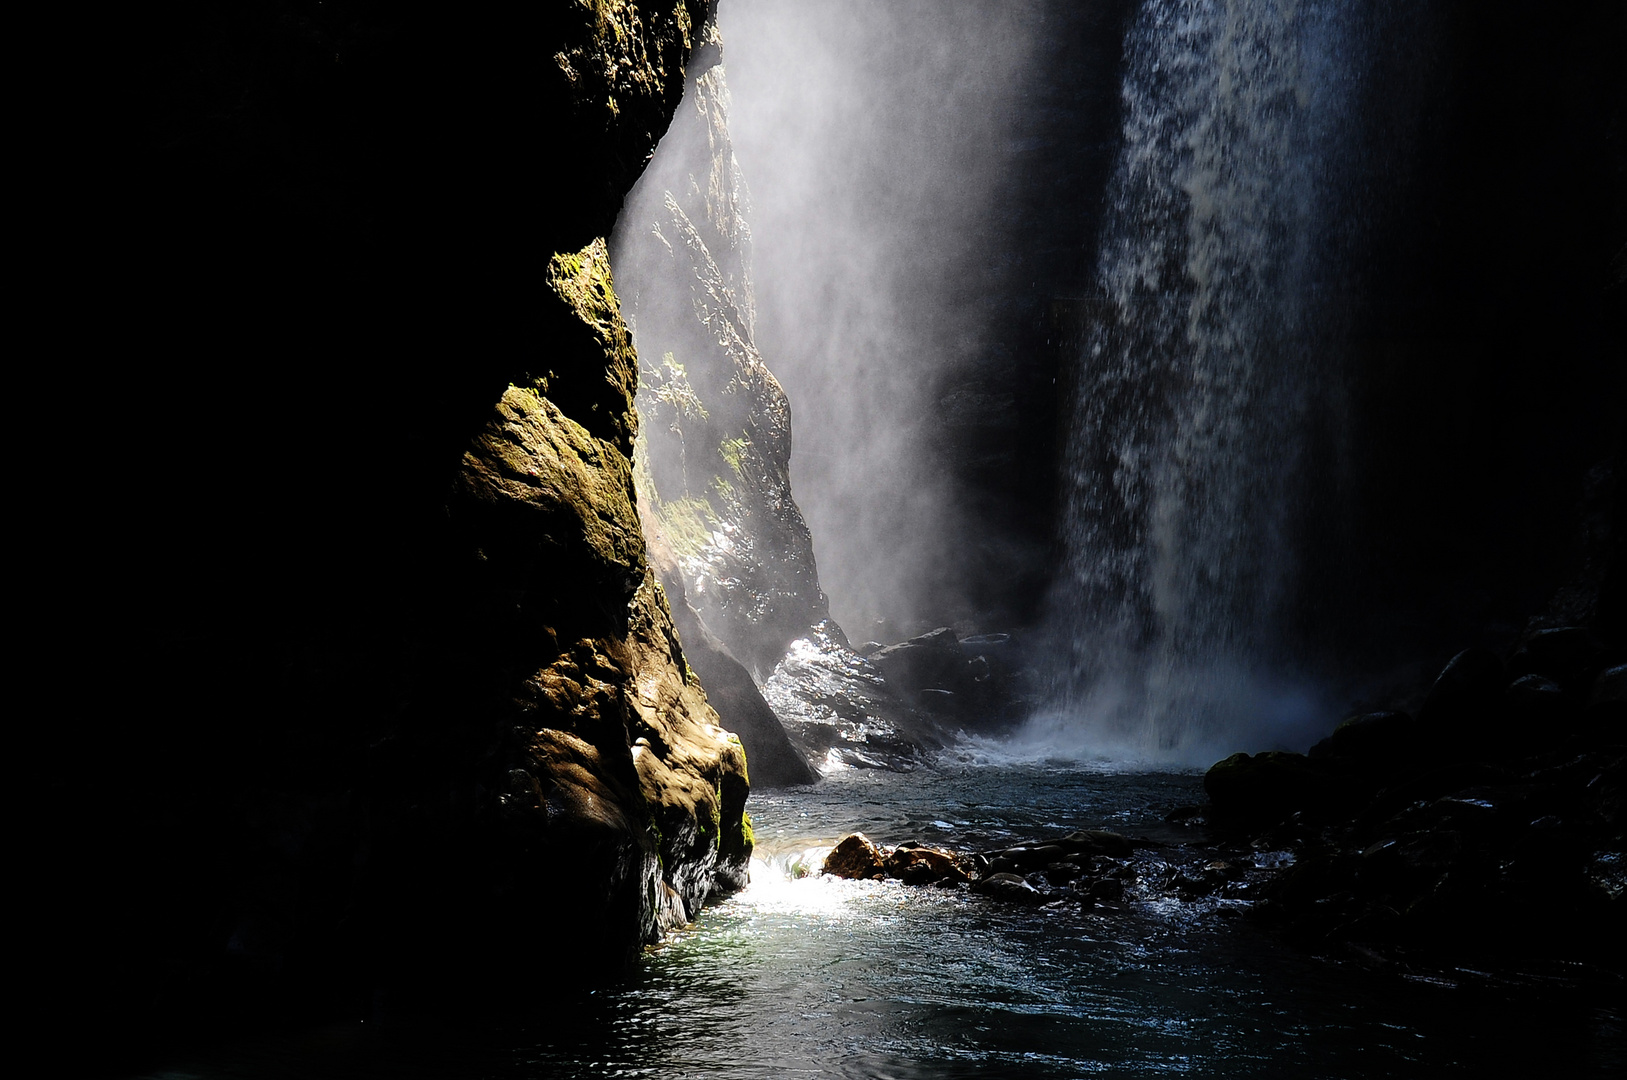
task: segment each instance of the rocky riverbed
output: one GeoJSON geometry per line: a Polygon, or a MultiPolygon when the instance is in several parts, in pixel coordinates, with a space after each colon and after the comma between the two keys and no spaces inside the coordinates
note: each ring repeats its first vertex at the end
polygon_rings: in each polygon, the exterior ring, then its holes
{"type": "Polygon", "coordinates": [[[1162,830],[1054,829],[994,846],[950,847],[915,839],[884,847],[858,832],[843,837],[822,861],[821,873],[854,880],[894,880],[1037,909],[1104,916],[1165,901],[1198,902],[1223,918],[1247,914],[1277,928],[1301,948],[1416,979],[1508,985],[1622,987],[1627,966],[1618,934],[1627,882],[1622,813],[1627,722],[1627,666],[1587,630],[1556,628],[1532,633],[1506,658],[1473,649],[1456,656],[1430,687],[1416,716],[1397,710],[1353,715],[1308,753],[1235,754],[1208,770],[1204,786],[1211,802],[1167,809],[1162,830]]]}

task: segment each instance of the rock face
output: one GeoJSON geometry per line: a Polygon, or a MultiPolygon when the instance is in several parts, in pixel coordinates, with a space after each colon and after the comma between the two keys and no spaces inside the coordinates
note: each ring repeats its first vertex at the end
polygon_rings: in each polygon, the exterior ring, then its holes
{"type": "Polygon", "coordinates": [[[510,791],[541,787],[547,805],[534,808],[522,795],[503,804],[510,815],[540,810],[536,831],[548,866],[567,863],[581,835],[593,836],[592,848],[617,852],[608,868],[611,880],[627,875],[619,860],[638,866],[637,933],[619,935],[632,942],[651,942],[662,929],[659,878],[676,893],[685,922],[712,895],[741,887],[750,850],[742,817],[747,790],[746,763],[738,741],[719,728],[698,683],[688,672],[667,605],[647,560],[632,487],[632,349],[616,312],[603,241],[574,255],[554,257],[548,283],[599,341],[606,378],[595,387],[621,387],[622,401],[588,417],[603,435],[570,419],[549,396],[582,393],[552,371],[527,388],[510,388],[498,402],[496,414],[466,452],[448,511],[475,564],[469,576],[481,618],[513,639],[531,644],[507,703],[522,755],[507,773],[510,791]],[[560,577],[572,580],[598,604],[561,604],[560,577]]]}
{"type": "Polygon", "coordinates": [[[708,26],[703,51],[691,67],[688,94],[651,170],[634,192],[619,227],[614,256],[620,273],[628,281],[629,313],[642,356],[640,408],[644,421],[642,488],[653,517],[684,570],[691,606],[736,656],[760,674],[769,671],[795,639],[829,617],[826,598],[820,590],[810,534],[792,497],[789,478],[790,410],[785,394],[753,344],[753,301],[745,186],[734,159],[727,128],[727,96],[720,40],[708,26]]]}
{"type": "Polygon", "coordinates": [[[754,302],[747,188],[731,149],[722,43],[710,26],[691,69],[684,105],[618,225],[613,251],[641,356],[638,490],[647,528],[673,559],[662,567],[668,596],[685,598],[679,613],[686,641],[705,641],[691,656],[730,727],[742,730],[759,783],[798,783],[813,778],[806,761],[901,768],[917,759],[926,736],[911,707],[849,645],[821,590],[811,537],[790,487],[791,419],[787,398],[754,343],[754,302]],[[783,752],[788,733],[804,761],[797,765],[783,752]]]}
{"type": "Polygon", "coordinates": [[[103,545],[100,597],[119,659],[98,699],[122,702],[53,737],[55,760],[100,744],[97,760],[49,779],[44,799],[65,809],[42,875],[54,890],[45,939],[74,951],[45,989],[57,1014],[108,1017],[103,1045],[131,1051],[182,1028],[387,1010],[450,994],[543,995],[619,971],[654,935],[742,884],[750,848],[746,762],[690,672],[646,551],[633,485],[635,357],[609,271],[604,236],[678,103],[688,59],[712,9],[702,0],[594,1],[536,7],[248,3],[154,18],[152,40],[130,43],[145,72],[127,107],[134,124],[107,249],[138,259],[103,313],[122,340],[162,341],[169,361],[128,392],[110,437],[122,463],[97,512],[142,525],[103,545]],[[92,921],[71,914],[114,879],[124,900],[92,921]],[[70,792],[82,784],[101,793],[94,807],[70,792]]]}

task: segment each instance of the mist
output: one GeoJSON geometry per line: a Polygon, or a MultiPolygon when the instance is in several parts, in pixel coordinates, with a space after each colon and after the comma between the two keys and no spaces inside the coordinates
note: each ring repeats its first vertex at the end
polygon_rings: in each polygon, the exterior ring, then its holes
{"type": "Polygon", "coordinates": [[[731,128],[737,158],[752,194],[750,220],[755,242],[758,347],[788,393],[793,412],[792,484],[809,527],[832,613],[854,639],[890,640],[932,625],[979,620],[973,577],[1041,573],[1042,551],[988,545],[991,532],[962,488],[964,445],[946,445],[945,422],[985,407],[1003,391],[995,325],[1013,264],[996,211],[1024,148],[1014,131],[1025,93],[1024,74],[1045,21],[1036,5],[828,2],[797,4],[728,0],[718,12],[733,100],[731,128]]]}
{"type": "MultiPolygon", "coordinates": [[[[668,175],[664,147],[640,187],[724,186],[743,224],[727,239],[734,316],[790,409],[789,479],[823,591],[799,625],[813,625],[827,607],[852,642],[894,642],[940,625],[968,634],[1020,630],[1049,684],[1029,732],[1036,745],[1199,762],[1241,744],[1304,749],[1350,708],[1377,708],[1470,642],[1503,648],[1551,590],[1565,541],[1545,525],[1572,513],[1580,478],[1601,452],[1600,393],[1577,394],[1577,424],[1559,406],[1538,414],[1485,364],[1516,373],[1534,347],[1564,358],[1567,382],[1612,386],[1591,286],[1543,293],[1560,320],[1497,299],[1518,280],[1581,281],[1597,245],[1508,247],[1486,222],[1513,205],[1546,222],[1564,194],[1484,166],[1504,109],[1451,39],[1462,12],[1447,4],[973,3],[725,0],[719,11],[733,167],[729,178],[668,175]],[[1521,311],[1524,338],[1498,333],[1492,308],[1521,311]],[[1541,513],[1512,512],[1522,482],[1544,500],[1541,513]],[[1480,449],[1512,440],[1525,449],[1487,467],[1480,449]]],[[[1603,160],[1581,140],[1568,153],[1582,192],[1598,191],[1603,160]]],[[[790,630],[757,651],[760,681],[782,653],[790,630]]],[[[655,219],[634,191],[628,219],[655,219]]]]}

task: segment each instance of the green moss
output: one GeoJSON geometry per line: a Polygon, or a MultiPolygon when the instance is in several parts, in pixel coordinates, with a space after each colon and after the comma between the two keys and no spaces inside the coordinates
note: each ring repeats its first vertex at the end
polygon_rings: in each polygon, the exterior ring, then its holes
{"type": "Polygon", "coordinates": [[[592,344],[572,338],[567,342],[558,342],[543,355],[561,358],[566,366],[530,371],[516,386],[552,400],[581,421],[593,424],[600,437],[613,433],[630,441],[636,430],[636,417],[629,415],[638,376],[638,362],[631,337],[622,319],[605,241],[599,237],[577,252],[555,254],[549,259],[545,274],[547,287],[588,330],[592,344]],[[603,352],[604,382],[580,366],[583,354],[590,348],[603,352]]]}
{"type": "Polygon", "coordinates": [[[681,558],[695,556],[706,548],[717,525],[717,517],[708,501],[699,498],[688,497],[681,499],[660,503],[657,512],[668,540],[675,554],[681,558]]]}
{"type": "Polygon", "coordinates": [[[549,261],[547,279],[550,286],[571,304],[583,317],[607,326],[613,322],[619,323],[619,302],[615,292],[610,263],[603,239],[597,239],[579,252],[555,254],[549,261]]]}
{"type": "Polygon", "coordinates": [[[745,448],[748,444],[747,439],[743,437],[723,440],[719,446],[719,454],[738,478],[743,478],[743,470],[742,459],[745,448]]]}
{"type": "Polygon", "coordinates": [[[755,841],[751,818],[749,812],[742,811],[741,835],[745,849],[749,851],[754,847],[755,841]]]}

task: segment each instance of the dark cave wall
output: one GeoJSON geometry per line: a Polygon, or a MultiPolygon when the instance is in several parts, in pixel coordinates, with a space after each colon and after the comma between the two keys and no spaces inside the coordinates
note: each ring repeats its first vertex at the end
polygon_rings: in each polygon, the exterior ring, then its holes
{"type": "Polygon", "coordinates": [[[1627,134],[1618,57],[1627,45],[1627,12],[1608,2],[1579,5],[1561,19],[1525,0],[1486,4],[1438,3],[1420,20],[1426,33],[1387,41],[1363,99],[1360,160],[1382,196],[1370,199],[1356,255],[1349,337],[1342,342],[1344,373],[1328,423],[1326,505],[1300,542],[1309,555],[1298,618],[1306,631],[1343,653],[1386,656],[1418,649],[1437,664],[1466,643],[1505,648],[1531,616],[1624,632],[1619,485],[1627,400],[1627,134]],[[1563,611],[1548,611],[1555,588],[1580,583],[1589,599],[1572,591],[1563,611]]]}
{"type": "Polygon", "coordinates": [[[45,739],[51,759],[77,762],[42,782],[59,819],[44,839],[49,941],[63,956],[45,985],[51,1014],[106,1017],[98,1047],[112,1058],[186,1032],[219,1033],[288,1016],[358,1015],[469,990],[536,996],[619,971],[651,936],[744,881],[746,762],[691,677],[646,555],[630,482],[636,366],[601,240],[679,102],[687,57],[710,4],[563,3],[532,6],[266,2],[169,8],[126,45],[139,74],[118,104],[128,138],[106,148],[110,222],[90,339],[108,364],[128,356],[118,408],[97,434],[99,493],[73,510],[94,637],[116,644],[90,677],[96,693],[45,739]]]}

